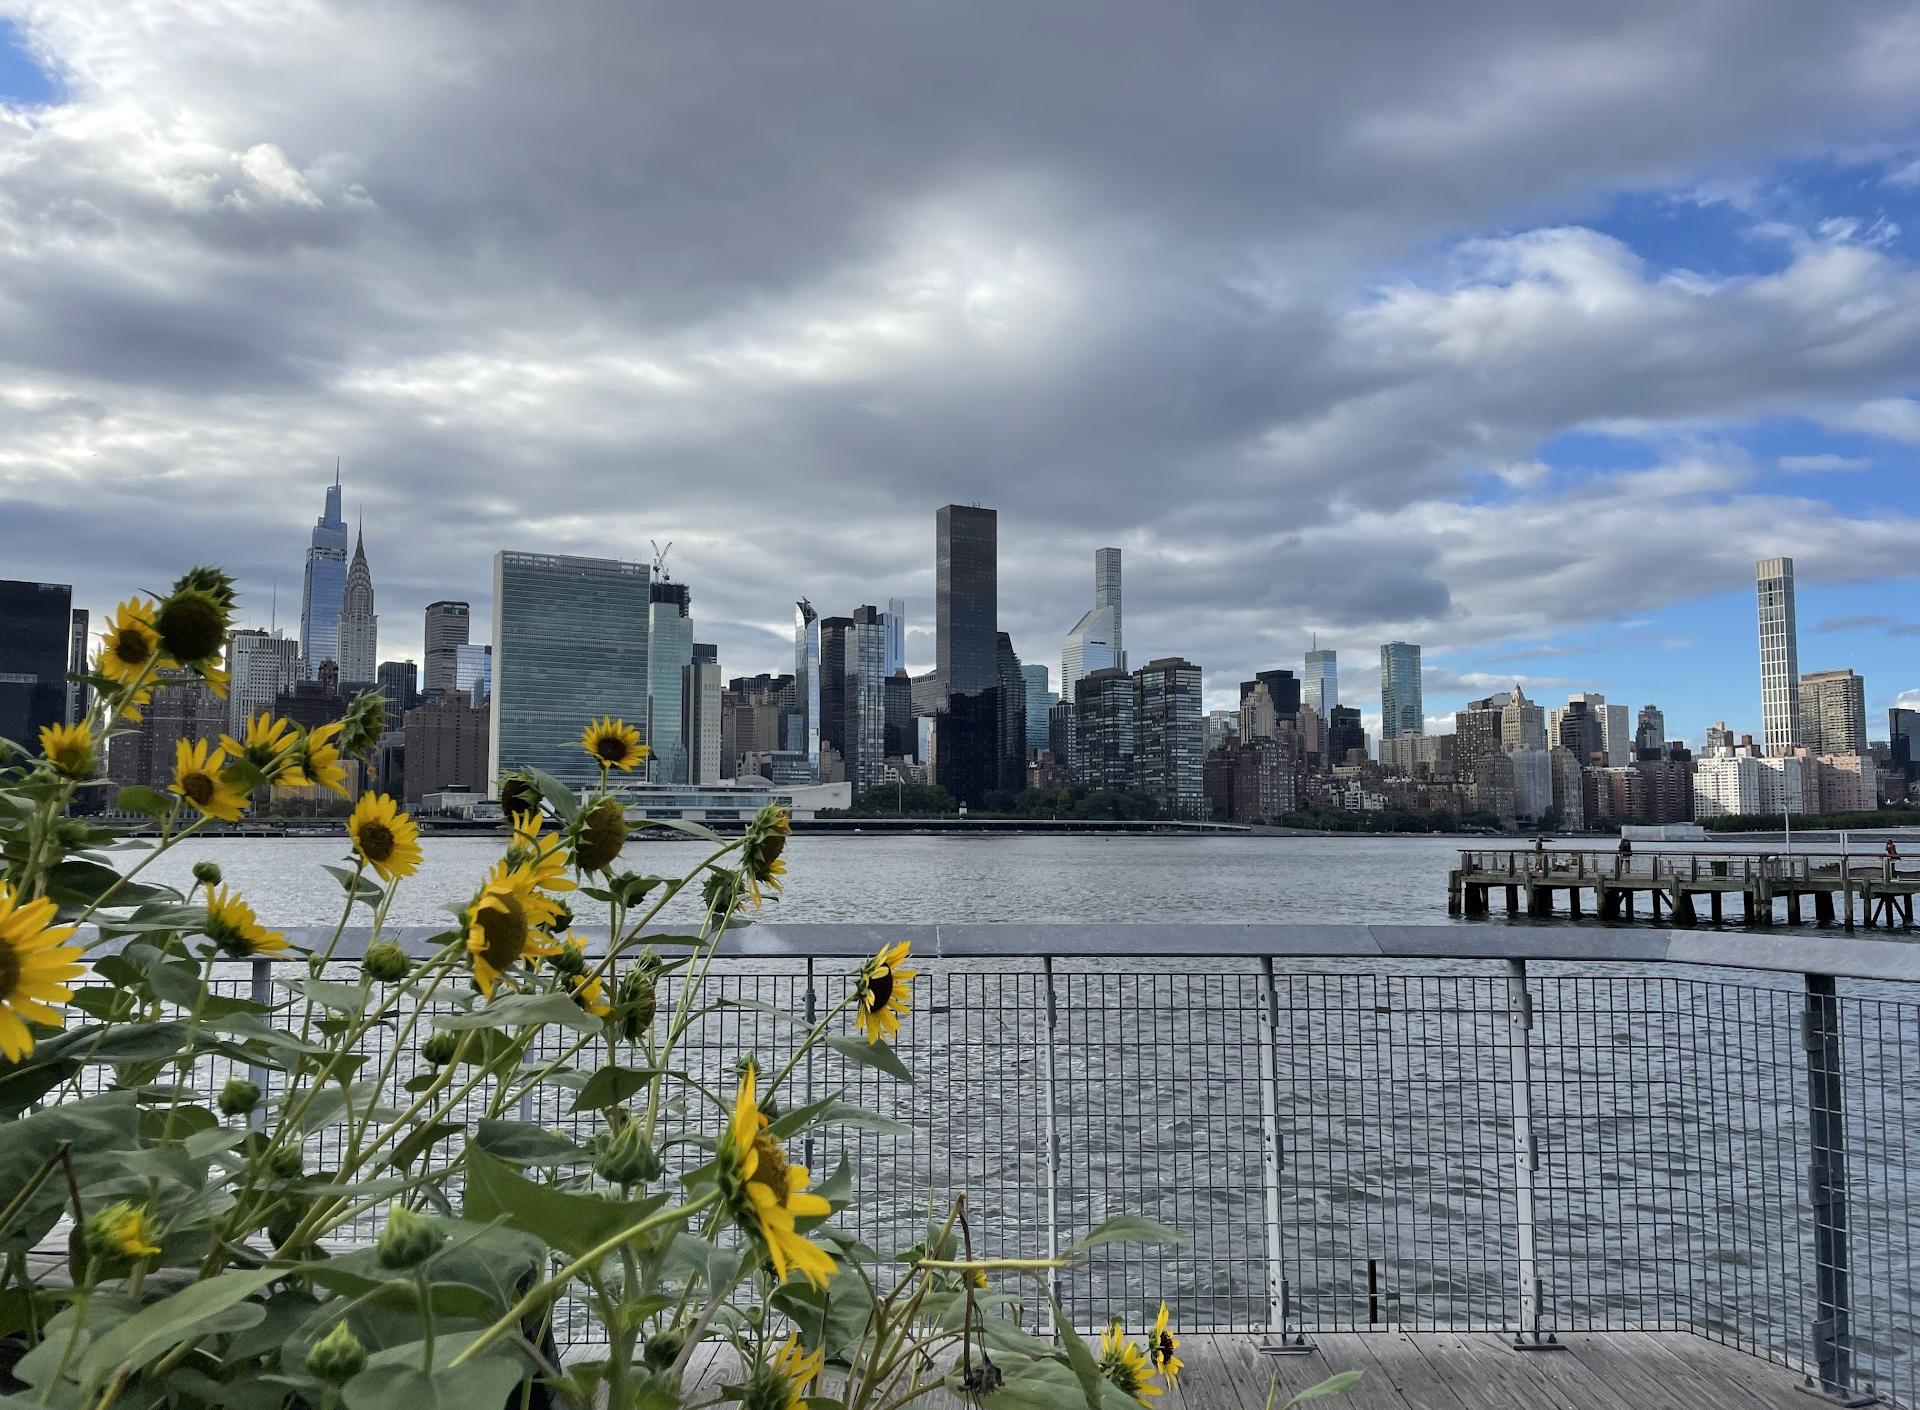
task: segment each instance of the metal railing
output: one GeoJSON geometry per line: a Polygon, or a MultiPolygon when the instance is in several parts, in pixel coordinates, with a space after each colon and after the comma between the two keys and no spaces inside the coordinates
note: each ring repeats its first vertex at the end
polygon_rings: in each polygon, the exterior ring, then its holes
{"type": "MultiPolygon", "coordinates": [[[[1114,1250],[1059,1279],[1065,1305],[1084,1324],[1118,1311],[1136,1319],[1164,1297],[1182,1326],[1296,1338],[1322,1330],[1498,1330],[1529,1346],[1575,1331],[1668,1329],[1694,1332],[1804,1372],[1831,1396],[1873,1389],[1901,1404],[1920,1404],[1915,1361],[1920,1305],[1920,946],[1603,928],[1562,931],[1492,925],[894,926],[759,924],[731,934],[711,980],[720,996],[812,1015],[841,999],[859,958],[901,937],[915,941],[915,1010],[897,1046],[919,1081],[906,1087],[826,1051],[801,1069],[807,1097],[838,1092],[908,1129],[823,1132],[804,1154],[819,1180],[845,1159],[871,1195],[847,1222],[879,1250],[905,1249],[954,1191],[967,1191],[978,1246],[992,1254],[1054,1249],[1108,1215],[1138,1211],[1188,1232],[1186,1248],[1114,1250]]],[[[801,1030],[737,1001],[698,1025],[683,1056],[694,1072],[724,1084],[729,1063],[749,1050],[769,1064],[791,1052],[801,1030]]],[[[526,1104],[520,1118],[587,1134],[560,1094],[526,1104]]]]}

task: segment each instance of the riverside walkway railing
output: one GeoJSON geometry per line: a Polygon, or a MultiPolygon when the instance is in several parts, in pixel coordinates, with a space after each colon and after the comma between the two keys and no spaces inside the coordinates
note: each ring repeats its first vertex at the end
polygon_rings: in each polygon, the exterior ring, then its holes
{"type": "MultiPolygon", "coordinates": [[[[1688,1330],[1794,1369],[1837,1401],[1870,1393],[1920,1405],[1915,1359],[1920,1290],[1920,946],[1837,939],[1493,925],[758,925],[730,933],[714,982],[729,1002],[695,1030],[685,1061],[710,1075],[745,1050],[775,1060],[798,1034],[760,1005],[812,1016],[841,998],[859,957],[906,937],[921,971],[898,1051],[918,1079],[911,1087],[823,1052],[805,1070],[809,1098],[838,1092],[882,1119],[820,1138],[806,1154],[820,1176],[844,1159],[885,1196],[853,1231],[882,1250],[912,1244],[928,1212],[964,1188],[979,1241],[996,1254],[1048,1250],[1114,1212],[1137,1211],[1187,1231],[1186,1248],[1131,1251],[1061,1277],[1060,1294],[1084,1322],[1166,1301],[1185,1328],[1260,1332],[1278,1349],[1333,1330],[1504,1331],[1517,1348],[1549,1348],[1565,1332],[1688,1330]]],[[[521,1109],[521,1120],[587,1133],[561,1103],[521,1109]]],[[[273,972],[262,962],[251,977],[256,994],[270,994],[273,972]]],[[[339,954],[352,957],[365,937],[349,932],[339,954]]]]}

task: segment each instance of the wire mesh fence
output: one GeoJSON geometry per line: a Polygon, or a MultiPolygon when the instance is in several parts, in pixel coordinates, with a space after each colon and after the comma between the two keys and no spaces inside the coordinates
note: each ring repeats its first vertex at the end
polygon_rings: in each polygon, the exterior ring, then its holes
{"type": "MultiPolygon", "coordinates": [[[[1160,963],[1130,955],[1126,964],[1073,961],[920,962],[912,1012],[895,1049],[918,1080],[908,1085],[827,1049],[799,1061],[776,1096],[783,1108],[834,1095],[880,1119],[818,1130],[796,1152],[820,1183],[844,1161],[863,1193],[841,1226],[882,1255],[907,1249],[964,1191],[975,1252],[990,1257],[1046,1254],[1116,1213],[1142,1213],[1187,1233],[1183,1248],[1112,1248],[1057,1280],[1068,1314],[1089,1327],[1116,1313],[1136,1323],[1162,1300],[1192,1330],[1500,1330],[1522,1325],[1523,1186],[1528,1186],[1543,1328],[1559,1331],[1683,1329],[1914,1404],[1920,1201],[1920,1007],[1904,986],[1849,984],[1823,992],[1793,977],[1556,963],[1522,973],[1531,1019],[1514,1027],[1512,973],[1470,961],[1160,963]],[[1525,1101],[1536,1144],[1515,1149],[1516,1101],[1525,1101]],[[1515,1083],[1517,1032],[1531,1085],[1515,1083]]],[[[840,1005],[852,981],[845,961],[726,960],[716,965],[675,1064],[716,1093],[730,1093],[741,1057],[753,1055],[766,1081],[786,1068],[812,1019],[840,1005]]],[[[481,1082],[453,1113],[529,1121],[588,1142],[602,1123],[563,1087],[537,1086],[525,1098],[481,1082]]],[[[318,1100],[308,1114],[307,1168],[331,1169],[358,1115],[318,1100]]],[[[523,1077],[548,1062],[591,1071],[606,1048],[554,1029],[529,1051],[523,1077]]],[[[423,1021],[382,1082],[390,1108],[411,1102],[423,1021]]],[[[721,1115],[694,1102],[688,1120],[717,1134],[721,1115]]],[[[371,1238],[378,1211],[367,1211],[341,1238],[371,1238]]],[[[564,1325],[577,1341],[596,1337],[577,1310],[564,1325]]],[[[661,1023],[680,995],[671,980],[660,987],[661,1023]]]]}

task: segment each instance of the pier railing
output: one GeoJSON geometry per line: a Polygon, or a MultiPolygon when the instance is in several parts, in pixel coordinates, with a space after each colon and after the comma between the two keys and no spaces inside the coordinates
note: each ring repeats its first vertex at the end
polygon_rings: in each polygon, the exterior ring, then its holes
{"type": "Polygon", "coordinates": [[[1739,852],[1717,851],[1638,850],[1623,854],[1615,848],[1533,848],[1461,849],[1460,864],[1462,872],[1514,877],[1522,881],[1529,876],[1674,881],[1723,879],[1779,882],[1853,879],[1858,880],[1920,881],[1920,855],[1889,859],[1879,851],[1797,850],[1739,852]]]}
{"type": "MultiPolygon", "coordinates": [[[[758,1005],[814,1015],[841,997],[859,957],[908,937],[921,971],[899,1052],[919,1079],[910,1087],[824,1052],[804,1072],[810,1098],[838,1092],[886,1120],[820,1137],[806,1155],[820,1177],[845,1160],[883,1197],[853,1232],[883,1251],[912,1244],[929,1211],[965,1189],[978,1241],[997,1254],[1052,1249],[1114,1212],[1137,1211],[1187,1231],[1185,1249],[1131,1251],[1061,1277],[1060,1295],[1084,1323],[1118,1310],[1136,1321],[1163,1297],[1185,1328],[1260,1331],[1278,1346],[1332,1330],[1504,1331],[1518,1347],[1548,1346],[1568,1331],[1688,1330],[1806,1373],[1816,1388],[1841,1399],[1867,1390],[1920,1405],[1920,947],[1879,942],[1592,928],[1299,925],[876,926],[759,924],[730,935],[717,981],[729,1002],[700,1027],[685,1060],[708,1077],[747,1049],[770,1061],[791,1050],[797,1034],[758,1005]]],[[[557,1105],[522,1108],[521,1119],[585,1135],[589,1121],[557,1105]]],[[[263,962],[243,984],[269,994],[274,975],[263,962]]]]}

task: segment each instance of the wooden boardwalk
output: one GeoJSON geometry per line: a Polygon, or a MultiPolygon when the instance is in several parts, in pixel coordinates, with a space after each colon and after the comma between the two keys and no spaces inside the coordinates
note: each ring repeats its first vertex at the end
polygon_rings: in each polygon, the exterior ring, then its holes
{"type": "MultiPolygon", "coordinates": [[[[1183,1338],[1181,1351],[1187,1367],[1177,1394],[1160,1396],[1155,1410],[1264,1410],[1274,1374],[1281,1379],[1275,1406],[1337,1371],[1360,1370],[1364,1377],[1351,1395],[1310,1402],[1318,1410],[1803,1410],[1820,1403],[1796,1390],[1802,1378],[1789,1370],[1685,1333],[1568,1334],[1565,1351],[1519,1352],[1495,1334],[1401,1333],[1317,1335],[1312,1355],[1276,1357],[1259,1352],[1260,1337],[1241,1335],[1194,1335],[1183,1338]]],[[[914,1403],[932,1410],[959,1410],[962,1401],[937,1394],[914,1403]]],[[[690,1380],[689,1388],[717,1389],[720,1379],[710,1373],[690,1380]]],[[[827,1393],[838,1392],[830,1375],[827,1393]]]]}

